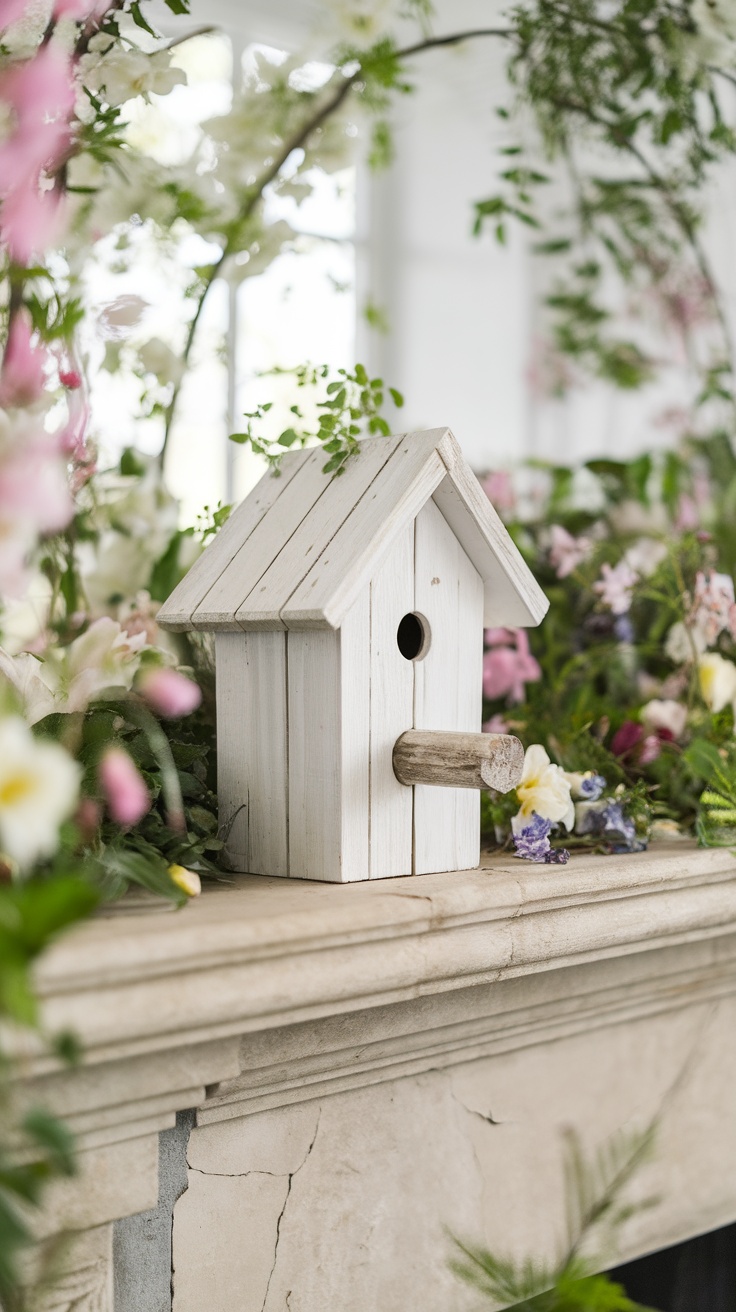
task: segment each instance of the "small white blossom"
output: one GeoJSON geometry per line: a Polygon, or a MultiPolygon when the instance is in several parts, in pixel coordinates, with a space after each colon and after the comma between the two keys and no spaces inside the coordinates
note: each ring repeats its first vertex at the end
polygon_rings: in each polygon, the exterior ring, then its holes
{"type": "Polygon", "coordinates": [[[186,83],[186,76],[182,69],[171,66],[170,52],[165,50],[151,53],[110,43],[110,37],[92,37],[90,52],[80,59],[79,77],[84,86],[96,93],[104,93],[104,97],[111,106],[121,105],[139,96],[147,97],[151,94],[166,95],[177,85],[186,83]]]}

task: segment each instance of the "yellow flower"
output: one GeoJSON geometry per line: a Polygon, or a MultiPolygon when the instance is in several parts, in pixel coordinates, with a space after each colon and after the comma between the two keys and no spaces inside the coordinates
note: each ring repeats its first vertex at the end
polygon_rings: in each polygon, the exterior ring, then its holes
{"type": "Polygon", "coordinates": [[[717,653],[708,653],[699,659],[698,670],[701,693],[706,704],[713,713],[717,713],[736,700],[736,665],[717,653]]]}
{"type": "Polygon", "coordinates": [[[201,883],[199,875],[197,873],[177,864],[173,864],[168,867],[168,872],[173,882],[189,897],[195,897],[201,893],[201,883]]]}
{"type": "Polygon", "coordinates": [[[568,830],[572,829],[575,818],[575,810],[571,795],[571,784],[562,769],[551,762],[546,751],[541,745],[536,744],[529,747],[526,752],[521,780],[516,789],[520,810],[514,824],[515,829],[528,821],[534,811],[543,818],[555,823],[562,822],[568,830]]]}

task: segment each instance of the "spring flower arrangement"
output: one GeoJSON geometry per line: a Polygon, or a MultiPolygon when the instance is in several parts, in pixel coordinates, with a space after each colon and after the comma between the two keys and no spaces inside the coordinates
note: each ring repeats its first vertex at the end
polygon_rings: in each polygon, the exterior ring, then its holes
{"type": "Polygon", "coordinates": [[[516,540],[551,598],[550,614],[538,631],[487,630],[483,688],[490,730],[517,732],[527,745],[523,779],[513,796],[486,800],[485,826],[496,840],[513,842],[517,855],[539,862],[567,860],[567,851],[581,846],[608,853],[639,851],[651,841],[694,835],[704,844],[736,844],[736,605],[734,600],[736,460],[726,435],[692,436],[661,457],[642,456],[631,461],[595,460],[578,469],[535,467],[526,471],[524,495],[516,495],[508,479],[503,511],[516,540]]]}

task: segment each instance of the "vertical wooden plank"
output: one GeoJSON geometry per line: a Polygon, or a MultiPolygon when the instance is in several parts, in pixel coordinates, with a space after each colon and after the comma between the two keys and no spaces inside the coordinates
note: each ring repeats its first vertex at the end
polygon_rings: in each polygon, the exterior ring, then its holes
{"type": "Polygon", "coordinates": [[[371,701],[370,587],[367,586],[344,620],[340,633],[341,748],[340,774],[341,844],[340,864],[342,883],[370,878],[369,850],[370,782],[370,767],[369,752],[371,701]]]}
{"type": "MultiPolygon", "coordinates": [[[[435,504],[429,501],[415,520],[415,610],[428,620],[432,639],[425,659],[415,662],[414,728],[424,730],[480,731],[481,681],[483,592],[482,581],[435,504]]],[[[472,867],[478,863],[480,846],[479,831],[480,797],[474,790],[414,786],[414,871],[419,874],[472,867]]]]}
{"type": "Polygon", "coordinates": [[[397,631],[400,620],[414,609],[414,526],[411,522],[400,535],[371,584],[370,681],[370,878],[412,874],[412,789],[400,784],[393,773],[392,752],[395,741],[413,723],[414,663],[401,656],[397,642],[397,631]]]}
{"type": "Polygon", "coordinates": [[[282,632],[222,633],[216,635],[216,688],[218,735],[218,791],[221,829],[229,829],[226,851],[233,869],[252,873],[285,876],[288,872],[286,669],[286,635],[282,632]]]}
{"type": "Polygon", "coordinates": [[[341,729],[340,633],[328,630],[312,630],[288,634],[289,822],[289,873],[290,877],[341,882],[340,846],[341,838],[340,803],[341,729]]]}

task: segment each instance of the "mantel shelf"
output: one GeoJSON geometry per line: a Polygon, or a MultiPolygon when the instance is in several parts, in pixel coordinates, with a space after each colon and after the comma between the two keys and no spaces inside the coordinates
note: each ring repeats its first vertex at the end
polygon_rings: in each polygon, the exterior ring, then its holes
{"type": "MultiPolygon", "coordinates": [[[[561,1128],[573,1123],[593,1146],[621,1127],[664,1114],[657,1159],[642,1175],[641,1188],[662,1198],[662,1204],[627,1223],[618,1252],[630,1256],[736,1219],[736,1124],[732,1033],[736,1017],[736,858],[728,851],[681,842],[618,858],[575,855],[567,866],[533,866],[506,856],[486,859],[478,870],[342,885],[248,876],[225,877],[175,915],[160,908],[101,914],[63,938],[42,960],[38,980],[47,1027],[77,1032],[85,1057],[78,1069],[59,1070],[39,1051],[24,1051],[24,1095],[65,1115],[80,1144],[81,1175],[55,1187],[44,1225],[78,1232],[70,1257],[76,1277],[111,1270],[110,1221],[145,1212],[149,1219],[129,1223],[134,1267],[159,1197],[163,1299],[168,1298],[172,1215],[165,1180],[159,1196],[159,1136],[182,1110],[191,1112],[175,1133],[183,1194],[173,1213],[175,1311],[277,1312],[295,1281],[312,1280],[298,1308],[369,1312],[385,1270],[397,1281],[381,1304],[390,1312],[414,1306],[394,1256],[410,1250],[423,1278],[415,1292],[428,1312],[456,1307],[446,1264],[446,1232],[483,1234],[497,1250],[539,1254],[550,1249],[563,1196],[560,1151],[561,1128]],[[280,1301],[265,1302],[269,1270],[253,1274],[276,1235],[280,1301]],[[330,1257],[335,1228],[347,1228],[344,1266],[330,1257]]],[[[140,1290],[114,1311],[139,1312],[140,1290]]],[[[102,1295],[89,1305],[114,1312],[102,1295]]]]}
{"type": "Polygon", "coordinates": [[[99,916],[60,942],[45,958],[38,979],[49,1025],[76,1029],[90,1058],[126,1055],[205,1037],[220,1037],[531,973],[722,935],[736,928],[736,860],[726,849],[699,849],[684,841],[626,857],[574,856],[567,866],[535,866],[506,857],[487,858],[478,870],[339,886],[252,876],[229,876],[226,883],[206,885],[204,894],[175,915],[158,911],[136,916],[99,916]]]}

